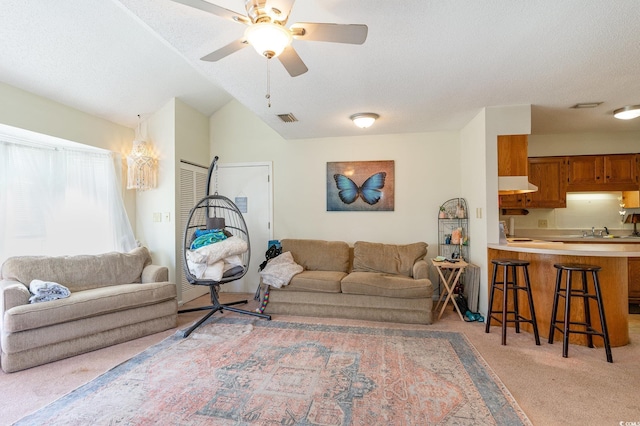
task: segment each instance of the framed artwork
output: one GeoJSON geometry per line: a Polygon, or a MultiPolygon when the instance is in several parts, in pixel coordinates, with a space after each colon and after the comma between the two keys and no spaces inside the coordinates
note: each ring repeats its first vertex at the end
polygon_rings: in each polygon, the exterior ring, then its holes
{"type": "Polygon", "coordinates": [[[394,188],[395,184],[394,171],[394,161],[357,161],[355,162],[327,162],[327,168],[326,187],[327,211],[394,211],[394,188]]]}

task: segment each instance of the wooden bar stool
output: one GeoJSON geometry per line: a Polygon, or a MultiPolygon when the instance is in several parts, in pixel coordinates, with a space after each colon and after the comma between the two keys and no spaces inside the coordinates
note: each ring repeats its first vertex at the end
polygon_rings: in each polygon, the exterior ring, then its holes
{"type": "Polygon", "coordinates": [[[532,323],[536,345],[540,345],[540,342],[531,289],[528,271],[529,262],[517,259],[492,259],[493,273],[489,303],[488,316],[484,332],[489,333],[492,318],[501,323],[502,327],[502,345],[506,345],[506,337],[507,323],[511,322],[515,323],[516,334],[520,332],[520,322],[532,323]],[[526,292],[531,318],[524,318],[519,312],[518,301],[518,291],[526,292]],[[496,290],[502,291],[502,305],[501,310],[493,310],[494,295],[496,290]],[[517,268],[522,268],[525,282],[525,286],[519,286],[517,280],[518,272],[517,268]],[[514,308],[510,312],[508,309],[508,295],[510,289],[512,293],[513,303],[514,308]],[[498,269],[499,265],[503,268],[502,281],[498,281],[498,269]],[[508,319],[509,314],[513,314],[513,319],[508,319]],[[511,271],[511,280],[509,280],[509,271],[511,271]],[[496,314],[501,314],[499,320],[496,314]]]}
{"type": "Polygon", "coordinates": [[[568,357],[569,333],[586,334],[588,347],[593,348],[593,334],[603,338],[607,362],[613,362],[603,303],[598,276],[598,272],[601,268],[600,266],[576,264],[553,264],[557,271],[556,283],[548,343],[553,344],[555,328],[563,333],[563,357],[568,357]],[[584,321],[571,321],[571,301],[575,298],[583,299],[584,321]],[[596,299],[601,325],[601,331],[595,330],[592,326],[589,299],[596,299]],[[564,318],[557,319],[558,302],[560,297],[565,297],[565,309],[564,318]],[[582,280],[582,286],[576,288],[572,286],[572,276],[574,272],[580,273],[582,280]],[[588,271],[592,273],[595,294],[588,291],[587,278],[588,271]],[[567,271],[565,284],[562,288],[562,279],[563,271],[567,271]],[[581,328],[574,328],[570,326],[578,326],[581,328]]]}

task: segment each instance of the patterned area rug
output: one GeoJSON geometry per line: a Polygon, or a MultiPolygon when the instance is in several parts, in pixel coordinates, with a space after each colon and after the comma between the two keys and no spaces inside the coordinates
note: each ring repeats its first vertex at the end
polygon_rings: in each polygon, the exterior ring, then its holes
{"type": "Polygon", "coordinates": [[[21,425],[45,424],[84,425],[128,424],[215,425],[430,425],[436,424],[513,425],[531,424],[508,392],[462,334],[437,331],[306,324],[231,317],[224,316],[207,323],[185,340],[178,333],[15,424],[21,425]]]}

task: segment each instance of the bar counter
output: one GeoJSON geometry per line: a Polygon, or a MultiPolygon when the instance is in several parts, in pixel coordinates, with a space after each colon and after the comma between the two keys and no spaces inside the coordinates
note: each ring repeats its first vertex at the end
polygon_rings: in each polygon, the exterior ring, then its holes
{"type": "MultiPolygon", "coordinates": [[[[599,276],[608,330],[612,348],[629,344],[628,315],[628,292],[630,264],[637,265],[640,260],[640,244],[594,244],[533,241],[488,245],[488,282],[491,283],[493,270],[492,258],[509,258],[530,261],[529,272],[539,332],[541,337],[548,338],[557,269],[552,266],[557,263],[577,263],[601,266],[599,276]]],[[[571,321],[584,321],[584,316],[581,301],[574,301],[571,312],[571,321]]],[[[574,344],[587,345],[586,336],[577,334],[570,334],[570,342],[574,344]]],[[[595,301],[591,301],[592,322],[597,330],[600,326],[595,301]]],[[[530,314],[524,298],[519,298],[519,309],[525,317],[530,314]]],[[[603,339],[595,335],[593,339],[595,347],[603,348],[603,339]]],[[[556,331],[555,342],[562,342],[561,332],[556,331]]],[[[521,324],[521,328],[532,333],[530,324],[521,324]]],[[[494,300],[494,309],[499,309],[502,300],[494,300]]],[[[564,313],[564,308],[560,305],[558,315],[560,319],[564,313]]],[[[579,276],[574,276],[574,286],[579,281],[579,276]]],[[[523,283],[521,274],[517,279],[523,283]]],[[[593,285],[589,278],[589,288],[593,285]]]]}

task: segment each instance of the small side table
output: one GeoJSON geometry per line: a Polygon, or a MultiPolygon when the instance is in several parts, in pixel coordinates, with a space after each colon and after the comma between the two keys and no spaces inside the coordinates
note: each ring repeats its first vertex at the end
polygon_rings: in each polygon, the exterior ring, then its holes
{"type": "Polygon", "coordinates": [[[443,303],[438,316],[438,320],[440,319],[449,300],[451,300],[457,313],[462,321],[464,321],[463,314],[460,310],[455,300],[453,291],[459,280],[461,274],[468,264],[463,260],[454,263],[445,261],[438,262],[434,259],[431,260],[437,270],[441,280],[444,284],[445,290],[440,292],[440,296],[436,307],[436,311],[442,301],[443,303]]]}

